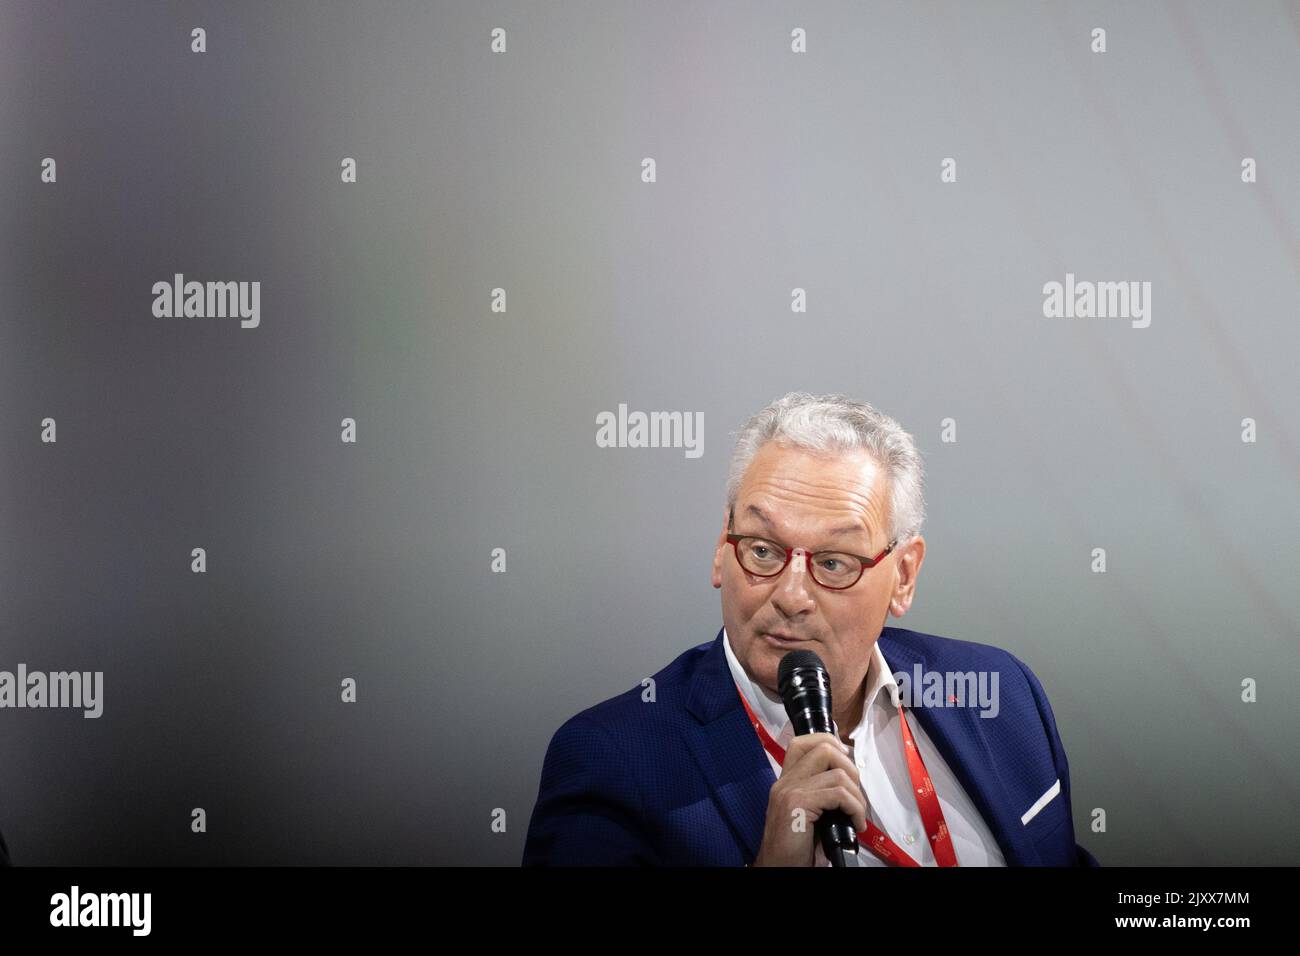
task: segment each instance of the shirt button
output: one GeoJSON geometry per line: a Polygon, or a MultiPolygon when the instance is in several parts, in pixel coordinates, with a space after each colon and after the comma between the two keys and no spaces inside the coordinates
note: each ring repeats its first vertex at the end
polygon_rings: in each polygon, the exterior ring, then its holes
{"type": "Polygon", "coordinates": [[[915,842],[915,838],[913,834],[908,833],[903,836],[905,841],[909,845],[915,842]]]}

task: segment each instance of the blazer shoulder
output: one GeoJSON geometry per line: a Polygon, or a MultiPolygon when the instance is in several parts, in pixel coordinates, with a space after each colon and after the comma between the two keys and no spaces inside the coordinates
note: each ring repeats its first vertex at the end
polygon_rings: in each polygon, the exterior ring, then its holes
{"type": "Polygon", "coordinates": [[[525,842],[523,865],[551,864],[568,865],[583,864],[630,865],[658,861],[657,815],[648,809],[672,794],[673,781],[681,775],[673,769],[692,758],[680,743],[679,727],[691,719],[685,706],[690,687],[702,663],[708,662],[711,645],[704,643],[682,653],[667,666],[623,692],[584,709],[567,719],[553,735],[544,758],[538,794],[525,842]]]}
{"type": "Polygon", "coordinates": [[[578,726],[596,726],[616,736],[635,728],[636,732],[643,733],[647,717],[667,718],[681,714],[692,682],[698,670],[710,653],[722,653],[720,639],[692,646],[658,671],[622,692],[588,707],[573,715],[561,726],[560,731],[578,726]],[[646,708],[650,701],[662,706],[646,708]]]}
{"type": "Polygon", "coordinates": [[[986,666],[995,663],[1006,665],[1014,663],[1019,669],[1029,669],[1006,649],[990,644],[948,637],[895,627],[883,627],[879,640],[886,642],[882,648],[888,658],[890,647],[906,649],[909,656],[924,658],[930,667],[937,669],[948,669],[943,665],[952,665],[951,669],[958,669],[962,664],[986,666]]]}
{"type": "Polygon", "coordinates": [[[883,628],[881,635],[882,650],[891,666],[906,672],[919,665],[926,671],[966,673],[984,672],[997,676],[1001,713],[1047,716],[1043,722],[1050,736],[1053,731],[1051,712],[1044,689],[1028,665],[1008,650],[994,645],[897,628],[883,628]]]}

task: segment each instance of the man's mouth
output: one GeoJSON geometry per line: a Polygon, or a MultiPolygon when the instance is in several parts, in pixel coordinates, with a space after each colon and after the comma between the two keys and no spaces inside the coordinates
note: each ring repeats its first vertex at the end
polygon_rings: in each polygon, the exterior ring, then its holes
{"type": "Polygon", "coordinates": [[[809,642],[807,638],[797,638],[792,635],[781,633],[764,632],[761,637],[772,646],[784,648],[797,648],[809,642]]]}

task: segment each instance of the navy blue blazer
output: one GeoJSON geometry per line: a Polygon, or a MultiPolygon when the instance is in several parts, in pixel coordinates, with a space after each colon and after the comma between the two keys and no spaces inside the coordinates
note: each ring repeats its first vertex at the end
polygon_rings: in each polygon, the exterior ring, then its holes
{"type": "MultiPolygon", "coordinates": [[[[715,639],[687,650],[654,676],[654,702],[641,684],[567,719],[550,740],[523,852],[522,865],[741,865],[753,862],[763,835],[769,791],[776,778],[745,711],[725,658],[721,628],[715,639]]],[[[1074,840],[1068,763],[1046,695],[1034,674],[1012,654],[996,647],[884,626],[877,642],[892,673],[911,673],[918,662],[925,671],[998,671],[999,710],[996,717],[982,717],[974,706],[911,707],[908,714],[918,720],[982,814],[1009,866],[1097,866],[1097,860],[1074,840]],[[1059,790],[1024,824],[1021,818],[1059,782],[1059,790]]]]}

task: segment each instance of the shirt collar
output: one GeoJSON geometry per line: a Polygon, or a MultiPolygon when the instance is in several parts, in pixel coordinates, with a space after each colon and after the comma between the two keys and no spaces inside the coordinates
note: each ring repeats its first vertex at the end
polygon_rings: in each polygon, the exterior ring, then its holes
{"type": "MultiPolygon", "coordinates": [[[[749,678],[731,648],[725,626],[723,632],[723,644],[727,663],[736,684],[750,707],[759,718],[772,738],[784,746],[793,738],[793,729],[779,695],[749,678]]],[[[873,706],[878,705],[886,710],[890,705],[897,708],[899,701],[899,687],[886,662],[877,640],[873,646],[872,661],[868,670],[862,715],[859,724],[849,735],[854,740],[870,725],[873,706]]]]}

